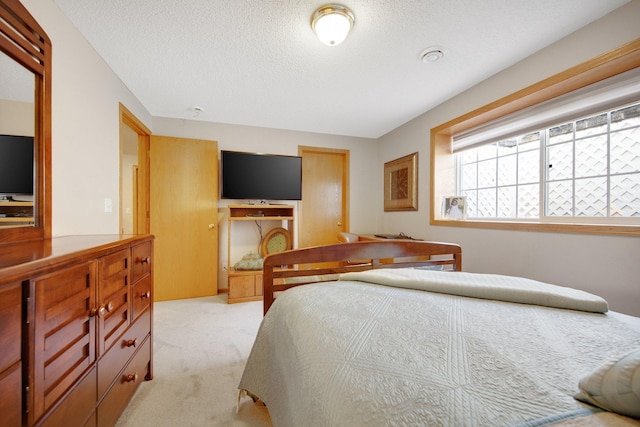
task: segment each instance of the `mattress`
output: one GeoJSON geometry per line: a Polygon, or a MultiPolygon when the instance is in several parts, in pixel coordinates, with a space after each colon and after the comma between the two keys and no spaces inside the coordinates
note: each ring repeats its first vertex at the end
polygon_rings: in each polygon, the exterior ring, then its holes
{"type": "Polygon", "coordinates": [[[640,347],[640,325],[638,319],[613,312],[599,313],[443,293],[356,280],[342,280],[292,288],[280,295],[263,320],[238,388],[262,400],[267,406],[274,426],[490,426],[545,425],[582,414],[591,407],[574,399],[580,379],[610,358],[640,347]]]}

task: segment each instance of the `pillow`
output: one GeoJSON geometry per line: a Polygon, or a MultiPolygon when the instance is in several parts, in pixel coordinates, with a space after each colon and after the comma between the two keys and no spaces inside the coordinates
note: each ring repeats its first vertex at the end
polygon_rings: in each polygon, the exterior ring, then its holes
{"type": "Polygon", "coordinates": [[[640,419],[640,348],[603,364],[592,373],[581,379],[579,383],[580,392],[575,395],[576,399],[616,413],[640,419]]]}

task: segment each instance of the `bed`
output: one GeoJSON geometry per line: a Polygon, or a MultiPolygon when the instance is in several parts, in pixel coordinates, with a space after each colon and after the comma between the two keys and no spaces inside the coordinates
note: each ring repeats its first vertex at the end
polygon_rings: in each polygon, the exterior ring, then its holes
{"type": "Polygon", "coordinates": [[[395,241],[391,242],[357,242],[294,250],[267,256],[264,261],[264,317],[238,387],[241,393],[265,404],[274,426],[529,426],[559,425],[640,426],[640,319],[610,311],[604,299],[586,292],[515,277],[461,272],[462,252],[458,245],[437,242],[395,241]]]}

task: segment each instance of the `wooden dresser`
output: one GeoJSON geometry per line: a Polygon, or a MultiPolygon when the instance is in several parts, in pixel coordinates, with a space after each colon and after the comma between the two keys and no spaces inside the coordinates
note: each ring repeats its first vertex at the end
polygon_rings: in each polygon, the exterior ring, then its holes
{"type": "Polygon", "coordinates": [[[0,426],[113,426],[142,380],[152,378],[153,258],[153,236],[96,235],[60,237],[24,243],[0,244],[0,426]]]}

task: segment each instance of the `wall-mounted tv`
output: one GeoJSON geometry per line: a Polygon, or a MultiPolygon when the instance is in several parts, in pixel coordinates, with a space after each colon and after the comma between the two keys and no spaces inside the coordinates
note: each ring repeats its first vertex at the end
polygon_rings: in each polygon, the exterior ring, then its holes
{"type": "Polygon", "coordinates": [[[24,136],[0,135],[0,195],[4,196],[17,194],[22,195],[32,195],[34,191],[34,137],[24,136]]]}
{"type": "Polygon", "coordinates": [[[221,199],[239,199],[267,201],[272,200],[301,200],[302,164],[302,157],[230,151],[221,151],[222,184],[221,199]]]}

